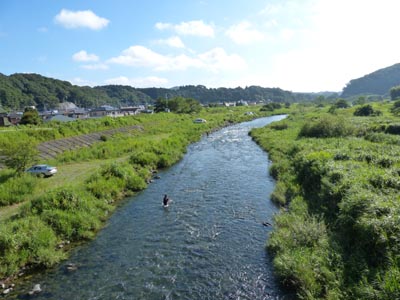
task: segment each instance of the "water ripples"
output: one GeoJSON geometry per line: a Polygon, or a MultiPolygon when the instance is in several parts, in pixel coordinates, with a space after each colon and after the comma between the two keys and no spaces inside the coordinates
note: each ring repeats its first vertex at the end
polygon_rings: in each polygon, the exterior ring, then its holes
{"type": "Polygon", "coordinates": [[[249,128],[262,126],[281,117],[272,117],[226,128],[212,134],[190,147],[182,161],[168,170],[159,174],[161,178],[117,210],[110,220],[107,227],[102,230],[96,240],[76,250],[67,262],[59,268],[34,277],[31,282],[26,283],[27,287],[34,283],[40,283],[44,291],[36,299],[189,299],[282,299],[285,293],[281,291],[274,278],[270,258],[265,250],[265,243],[270,229],[262,225],[262,221],[270,221],[277,208],[268,200],[273,188],[273,182],[268,175],[268,156],[252,142],[248,134],[249,128]],[[165,210],[161,204],[162,196],[166,193],[173,199],[171,206],[165,210]],[[76,272],[65,272],[65,265],[72,262],[80,266],[76,272]]]}

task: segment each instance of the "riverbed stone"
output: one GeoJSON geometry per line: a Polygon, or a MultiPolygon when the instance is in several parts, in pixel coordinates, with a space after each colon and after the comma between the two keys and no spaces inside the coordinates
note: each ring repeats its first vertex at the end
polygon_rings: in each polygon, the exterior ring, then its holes
{"type": "Polygon", "coordinates": [[[2,294],[3,292],[3,295],[6,295],[10,293],[13,289],[14,288],[8,288],[4,290],[3,290],[2,294]]]}
{"type": "Polygon", "coordinates": [[[30,295],[34,295],[40,293],[42,290],[40,284],[35,284],[33,288],[28,294],[30,295]]]}

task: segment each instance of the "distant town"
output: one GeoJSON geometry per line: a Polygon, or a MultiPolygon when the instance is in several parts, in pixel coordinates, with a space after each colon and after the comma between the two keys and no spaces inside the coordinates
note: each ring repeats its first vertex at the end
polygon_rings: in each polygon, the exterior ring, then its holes
{"type": "MultiPolygon", "coordinates": [[[[70,102],[60,103],[60,104],[58,109],[41,111],[38,111],[39,116],[43,122],[57,121],[60,122],[69,122],[81,119],[107,117],[120,117],[132,115],[136,115],[141,113],[152,114],[154,111],[151,105],[143,105],[114,107],[110,105],[102,105],[98,107],[90,109],[77,107],[74,103],[70,102]]],[[[24,113],[23,111],[16,111],[8,113],[4,111],[0,113],[0,126],[3,127],[18,125],[20,122],[24,113]]],[[[214,104],[214,106],[228,107],[239,106],[257,105],[257,102],[249,102],[242,100],[235,102],[226,102],[214,104]]],[[[36,109],[35,105],[26,108],[36,109]]]]}

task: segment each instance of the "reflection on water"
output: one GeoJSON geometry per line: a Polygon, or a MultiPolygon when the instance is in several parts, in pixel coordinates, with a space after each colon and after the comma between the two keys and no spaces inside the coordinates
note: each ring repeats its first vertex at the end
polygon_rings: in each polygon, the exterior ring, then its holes
{"type": "Polygon", "coordinates": [[[265,299],[280,299],[284,295],[273,278],[271,259],[265,249],[265,244],[270,228],[263,226],[261,222],[270,221],[277,208],[268,200],[274,184],[268,174],[268,156],[248,137],[248,131],[254,127],[259,127],[284,117],[276,116],[228,127],[214,133],[189,147],[189,151],[181,162],[160,174],[161,179],[150,185],[148,189],[126,202],[116,212],[95,240],[75,250],[70,259],[56,269],[36,276],[26,283],[27,292],[35,283],[40,283],[43,292],[34,299],[265,299]],[[162,197],[166,192],[174,200],[168,209],[162,207],[162,197]],[[69,273],[65,267],[70,263],[77,264],[78,270],[69,273]]]}

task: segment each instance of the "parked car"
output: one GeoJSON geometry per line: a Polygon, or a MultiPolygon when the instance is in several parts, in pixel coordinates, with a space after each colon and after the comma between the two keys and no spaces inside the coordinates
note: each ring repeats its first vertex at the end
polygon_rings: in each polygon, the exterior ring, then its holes
{"type": "Polygon", "coordinates": [[[48,177],[53,175],[57,173],[57,168],[55,167],[44,164],[40,164],[42,165],[35,165],[26,170],[26,172],[36,175],[40,177],[48,177]]]}

